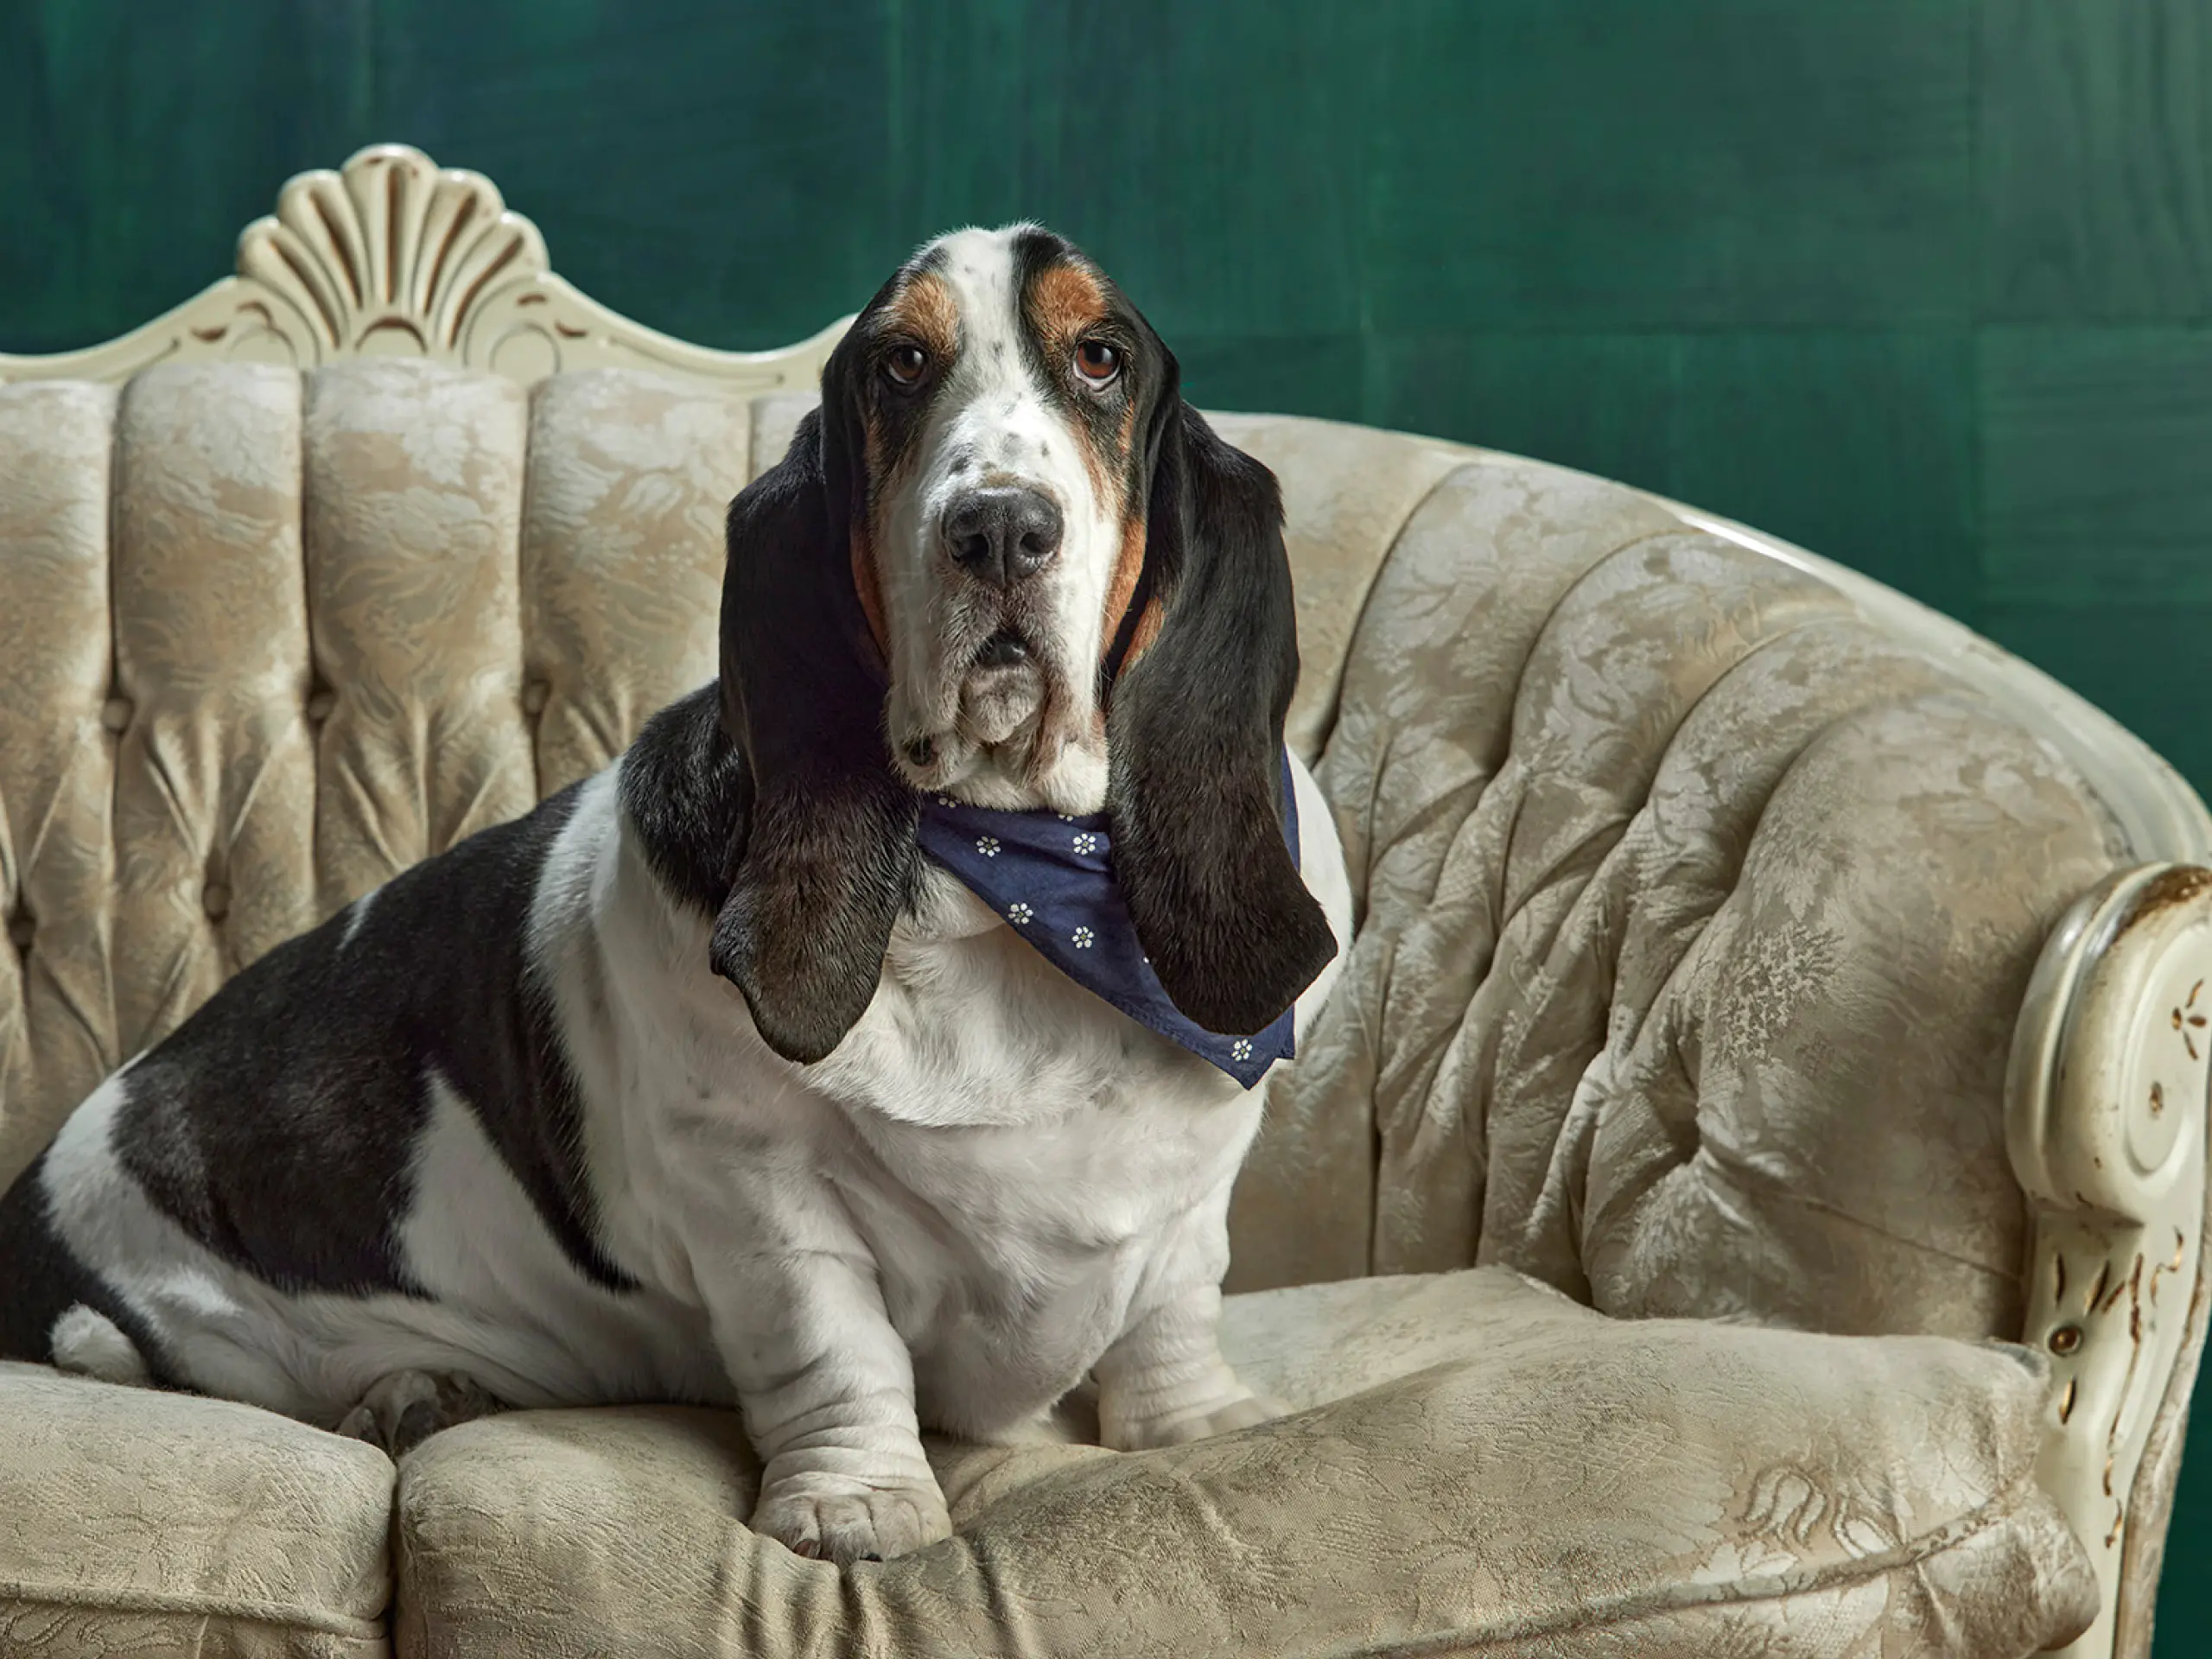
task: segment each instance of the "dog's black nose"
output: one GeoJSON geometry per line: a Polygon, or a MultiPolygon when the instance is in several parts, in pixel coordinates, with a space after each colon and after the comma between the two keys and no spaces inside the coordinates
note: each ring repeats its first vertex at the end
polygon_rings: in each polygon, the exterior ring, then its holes
{"type": "Polygon", "coordinates": [[[1065,520],[1058,506],[1039,491],[1014,487],[988,487],[968,492],[954,501],[945,514],[942,531],[951,557],[964,571],[995,587],[1003,588],[1033,574],[1056,555],[1062,540],[1065,520]]]}

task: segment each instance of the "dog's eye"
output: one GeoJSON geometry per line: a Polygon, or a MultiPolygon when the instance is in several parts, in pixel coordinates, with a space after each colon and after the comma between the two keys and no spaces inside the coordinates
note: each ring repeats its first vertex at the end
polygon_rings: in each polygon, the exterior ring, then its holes
{"type": "Polygon", "coordinates": [[[910,343],[903,343],[893,347],[885,359],[885,372],[893,383],[903,388],[911,388],[919,382],[927,365],[927,353],[918,346],[910,343]]]}
{"type": "Polygon", "coordinates": [[[1078,344],[1074,353],[1074,363],[1078,374],[1093,385],[1102,385],[1110,383],[1121,371],[1121,354],[1112,345],[1099,340],[1085,340],[1078,344]]]}

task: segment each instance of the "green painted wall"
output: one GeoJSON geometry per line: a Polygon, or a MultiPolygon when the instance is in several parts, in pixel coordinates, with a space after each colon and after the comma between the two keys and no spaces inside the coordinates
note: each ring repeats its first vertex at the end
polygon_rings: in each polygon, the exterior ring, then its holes
{"type": "MultiPolygon", "coordinates": [[[[0,0],[0,349],[54,350],[110,336],[228,270],[232,238],[289,173],[390,137],[488,173],[543,230],[558,269],[600,300],[675,334],[730,346],[781,343],[858,304],[907,247],[954,222],[1039,215],[1096,253],[1178,347],[1201,402],[1332,415],[1473,439],[1616,475],[1749,521],[1854,564],[1987,631],[2131,723],[2212,792],[2197,642],[2212,631],[2212,0],[1140,0],[1027,5],[977,0],[0,0]]],[[[2175,1659],[2212,1638],[2212,1449],[2190,1464],[2166,1580],[2159,1653],[2175,1659]]]]}

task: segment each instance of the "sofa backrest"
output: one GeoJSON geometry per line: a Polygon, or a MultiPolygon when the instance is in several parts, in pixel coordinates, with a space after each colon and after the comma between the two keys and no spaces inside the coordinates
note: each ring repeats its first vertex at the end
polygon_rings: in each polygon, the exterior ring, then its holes
{"type": "MultiPolygon", "coordinates": [[[[10,948],[0,951],[0,1180],[29,1161],[66,1112],[106,1072],[170,1030],[238,968],[404,868],[609,763],[654,709],[713,677],[724,514],[731,495],[781,454],[810,395],[752,398],[680,377],[616,369],[556,374],[528,389],[499,375],[395,357],[340,362],[308,373],[256,364],[158,365],[116,386],[61,379],[0,387],[0,899],[10,948]]],[[[1308,668],[1291,725],[1301,752],[1316,755],[1363,588],[1415,500],[1460,458],[1449,446],[1302,421],[1227,416],[1230,435],[1287,464],[1308,668]]]]}
{"type": "Polygon", "coordinates": [[[747,401],[623,371],[552,380],[536,397],[503,378],[397,359],[340,364],[309,374],[265,365],[159,366],[119,386],[37,382],[0,390],[0,804],[10,949],[0,954],[0,1173],[13,1173],[99,1076],[171,1029],[238,968],[391,874],[605,764],[652,709],[712,676],[723,509],[759,461],[747,401]]]}
{"type": "MultiPolygon", "coordinates": [[[[1814,810],[1925,862],[1964,926],[2014,921],[1976,944],[1893,937],[1867,979],[1852,958],[1878,926],[1848,887],[1834,917],[1793,944],[1752,921],[1755,830],[1811,734],[1863,738],[1867,713],[1962,693],[1934,655],[1875,625],[1834,585],[1684,522],[1673,507],[1614,484],[1407,435],[1288,417],[1227,416],[1217,423],[1282,480],[1305,665],[1287,734],[1337,803],[1364,922],[1352,973],[1265,1135],[1236,1200],[1238,1285],[1509,1260],[1605,1305],[1700,1312],[1732,1299],[1779,1312],[1787,1287],[1713,1284],[1714,1262],[1674,1261],[1663,1285],[1641,1192],[1608,1235],[1575,1207],[1621,1176],[1614,1160],[1562,1176],[1575,1111],[1638,1022],[1686,1017],[1666,972],[1707,928],[1778,958],[1753,976],[1684,977],[1713,1002],[1635,1064],[1665,1071],[1685,1043],[1718,1060],[1725,1033],[1778,1044],[1760,1088],[1801,1087],[1806,1044],[1838,1039],[1816,1009],[1787,1010],[1815,983],[1906,1005],[1941,978],[1946,995],[1906,1042],[1869,1042],[1829,1063],[1944,1146],[1952,1201],[1913,1229],[1905,1259],[1968,1262],[1961,1284],[1926,1288],[1913,1318],[1998,1329],[2018,1306],[2010,1273],[2022,1222],[2001,1144],[2004,1050],[2029,967],[2055,914],[2125,853],[2126,838],[2065,761],[1986,709],[1926,733],[2042,780],[1985,828],[2016,868],[1978,887],[1906,817],[1874,818],[1880,788],[1948,789],[1950,755],[1845,763],[1814,810]],[[1731,778],[1692,772],[1724,712],[1741,724],[1731,778]]],[[[807,396],[760,398],[639,369],[556,373],[528,388],[485,372],[393,357],[296,371],[264,365],[157,365],[116,387],[61,380],[0,387],[0,886],[12,947],[0,952],[0,1176],[13,1174],[99,1077],[178,1024],[237,969],[405,868],[611,762],[654,709],[713,677],[726,503],[784,451],[807,396]]],[[[1896,1149],[1846,1172],[1831,1201],[1897,1226],[1896,1149]]],[[[1764,1133],[1810,1149],[1835,1137],[1834,1114],[1802,1102],[1764,1133]]],[[[1713,1071],[1675,1103],[1688,1126],[1742,1087],[1713,1071]]],[[[1663,1077],[1639,1077],[1617,1113],[1656,1111],[1663,1077]]],[[[1842,1323],[1879,1323],[1896,1300],[1885,1291],[1842,1323]]]]}

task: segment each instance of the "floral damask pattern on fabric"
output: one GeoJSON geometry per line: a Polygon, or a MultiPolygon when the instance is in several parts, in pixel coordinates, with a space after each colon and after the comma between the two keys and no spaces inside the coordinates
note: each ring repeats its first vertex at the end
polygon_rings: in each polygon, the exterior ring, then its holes
{"type": "MultiPolygon", "coordinates": [[[[0,1649],[40,1654],[381,1655],[472,1653],[902,1651],[1005,1655],[1370,1652],[1480,1642],[1489,1656],[2018,1652],[2065,1638],[2088,1614],[2081,1551],[2030,1478],[2040,1395],[2031,1360],[1972,1340],[2017,1331],[2022,1218],[2000,1133],[2005,1052],[2029,966],[2059,909],[2127,855],[2087,787],[2050,749],[1818,579],[1695,530],[1648,497],[1538,464],[1325,423],[1225,416],[1221,431],[1274,467],[1287,504],[1303,672],[1285,735],[1316,770],[1347,847],[1361,922],[1339,989],[1279,1081],[1234,1210],[1231,1287],[1305,1287],[1228,1301],[1231,1357],[1294,1414],[1218,1441],[1128,1458],[1046,1434],[1023,1446],[936,1448],[960,1538],[843,1580],[744,1531],[753,1471],[730,1413],[639,1410],[495,1418],[433,1440],[401,1473],[394,1560],[391,1470],[362,1447],[237,1408],[0,1370],[0,1649]],[[1809,1332],[1942,1333],[1848,1343],[1809,1332]]],[[[611,760],[653,709],[714,674],[721,515],[731,493],[779,457],[806,399],[741,400],[650,373],[560,375],[527,396],[496,378],[393,359],[296,373],[247,366],[156,369],[118,392],[63,384],[0,388],[0,658],[11,675],[0,741],[0,1180],[28,1161],[77,1098],[277,938],[411,863],[611,760]]],[[[2170,1408],[2136,1529],[2156,1539],[2179,1427],[2170,1408]]],[[[1086,948],[1033,897],[1010,893],[1001,913],[1053,949],[1086,948]]]]}

